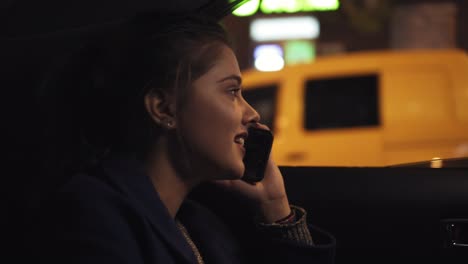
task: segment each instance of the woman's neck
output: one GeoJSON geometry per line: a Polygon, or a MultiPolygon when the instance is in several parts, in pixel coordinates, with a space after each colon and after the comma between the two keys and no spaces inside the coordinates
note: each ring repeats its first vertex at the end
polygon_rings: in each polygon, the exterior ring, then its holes
{"type": "Polygon", "coordinates": [[[160,142],[159,147],[151,156],[147,162],[146,170],[161,200],[168,210],[171,216],[174,218],[184,200],[189,193],[198,183],[190,180],[189,178],[181,176],[174,163],[170,158],[169,153],[167,150],[165,142],[160,142]]]}

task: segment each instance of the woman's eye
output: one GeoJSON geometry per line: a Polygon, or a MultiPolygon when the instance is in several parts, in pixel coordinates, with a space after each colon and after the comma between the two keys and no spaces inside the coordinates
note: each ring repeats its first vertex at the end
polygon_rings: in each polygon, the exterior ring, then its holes
{"type": "Polygon", "coordinates": [[[237,87],[237,88],[230,89],[229,92],[230,93],[235,96],[238,96],[240,93],[241,89],[237,87]]]}

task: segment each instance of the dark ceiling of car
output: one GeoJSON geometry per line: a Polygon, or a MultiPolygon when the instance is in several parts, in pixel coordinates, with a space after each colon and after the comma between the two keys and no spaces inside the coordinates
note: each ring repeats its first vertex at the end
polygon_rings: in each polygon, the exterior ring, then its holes
{"type": "Polygon", "coordinates": [[[57,31],[103,23],[121,19],[128,17],[137,12],[154,9],[171,11],[176,10],[192,10],[207,3],[210,0],[169,0],[167,1],[155,0],[50,0],[4,0],[0,2],[0,33],[2,37],[12,37],[25,36],[57,31]]]}

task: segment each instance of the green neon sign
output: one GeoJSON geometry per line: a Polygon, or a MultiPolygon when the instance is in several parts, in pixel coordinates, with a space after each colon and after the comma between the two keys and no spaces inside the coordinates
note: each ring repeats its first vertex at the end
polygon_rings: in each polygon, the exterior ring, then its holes
{"type": "Polygon", "coordinates": [[[256,13],[259,7],[260,1],[261,0],[251,0],[245,3],[234,11],[233,14],[237,16],[250,16],[256,13]]]}
{"type": "Polygon", "coordinates": [[[337,10],[340,5],[339,0],[250,0],[234,11],[233,14],[237,16],[250,16],[255,14],[259,9],[263,13],[267,14],[278,13],[295,13],[300,12],[323,11],[328,11],[337,10]]]}
{"type": "Polygon", "coordinates": [[[315,59],[316,53],[315,45],[313,42],[301,40],[293,40],[291,41],[287,41],[284,45],[285,60],[286,64],[309,63],[315,59]]]}

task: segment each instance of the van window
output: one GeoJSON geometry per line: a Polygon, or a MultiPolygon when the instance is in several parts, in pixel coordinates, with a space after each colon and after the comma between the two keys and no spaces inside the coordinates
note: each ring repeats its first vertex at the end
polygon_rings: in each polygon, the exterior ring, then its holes
{"type": "Polygon", "coordinates": [[[277,85],[270,85],[268,86],[251,87],[243,90],[243,96],[248,103],[260,114],[261,118],[261,122],[265,124],[273,131],[274,127],[274,119],[276,111],[276,107],[277,85]]]}
{"type": "Polygon", "coordinates": [[[308,130],[331,129],[370,126],[376,126],[380,124],[379,116],[378,79],[378,74],[365,75],[308,80],[305,84],[305,113],[304,126],[308,130]]]}

